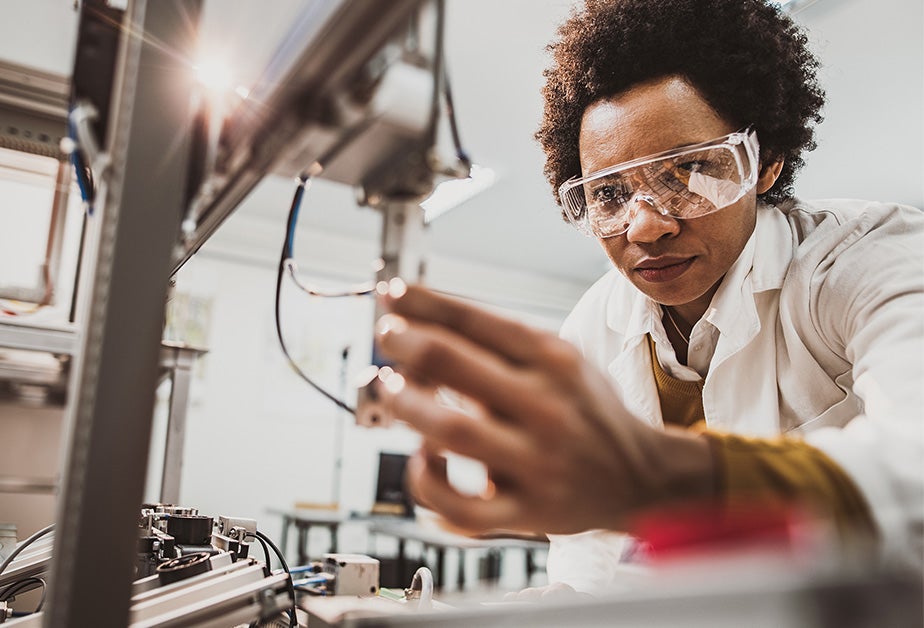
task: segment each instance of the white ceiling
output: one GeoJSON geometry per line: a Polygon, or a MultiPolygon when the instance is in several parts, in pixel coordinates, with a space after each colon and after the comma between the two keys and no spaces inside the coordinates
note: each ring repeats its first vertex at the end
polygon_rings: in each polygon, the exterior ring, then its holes
{"type": "MultiPolygon", "coordinates": [[[[449,0],[446,42],[449,67],[463,142],[475,161],[498,172],[498,181],[491,189],[437,220],[432,226],[431,249],[441,255],[520,270],[587,286],[607,265],[596,243],[576,234],[562,222],[542,173],[543,156],[532,136],[541,112],[539,93],[546,58],[543,48],[572,4],[571,0],[449,0]]],[[[924,11],[920,0],[818,0],[797,13],[823,63],[821,76],[829,97],[825,123],[819,128],[819,144],[796,188],[803,197],[849,196],[899,201],[924,207],[924,113],[924,11]]],[[[206,0],[204,29],[226,45],[238,82],[245,84],[260,71],[295,12],[307,3],[303,0],[248,1],[206,0]]],[[[0,8],[0,57],[62,73],[70,72],[74,22],[73,0],[4,0],[0,8]]],[[[378,216],[370,210],[354,208],[352,191],[322,182],[307,199],[302,221],[311,228],[365,240],[378,238],[378,216]]],[[[263,182],[238,212],[282,223],[292,192],[292,182],[273,177],[263,182]]]]}

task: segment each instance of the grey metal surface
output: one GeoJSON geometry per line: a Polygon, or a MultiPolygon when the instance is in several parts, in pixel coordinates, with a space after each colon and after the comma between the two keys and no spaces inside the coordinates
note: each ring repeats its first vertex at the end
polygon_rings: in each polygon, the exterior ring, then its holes
{"type": "MultiPolygon", "coordinates": [[[[196,596],[200,591],[192,592],[185,604],[140,621],[134,621],[130,624],[132,628],[165,628],[170,627],[223,628],[251,623],[260,617],[272,617],[290,607],[291,603],[287,586],[288,576],[284,574],[278,574],[265,577],[258,577],[231,590],[219,591],[211,595],[204,595],[211,592],[203,591],[201,596],[196,596]]],[[[221,579],[233,583],[238,573],[232,572],[221,579]]],[[[262,576],[262,567],[249,568],[261,572],[256,575],[262,576]]],[[[133,612],[139,609],[140,605],[134,605],[133,612]]]]}
{"type": "Polygon", "coordinates": [[[394,613],[377,617],[357,612],[336,625],[342,628],[434,627],[445,628],[499,628],[580,626],[584,628],[674,628],[678,626],[698,628],[877,628],[881,626],[922,627],[922,585],[920,574],[894,573],[873,568],[816,574],[806,567],[774,573],[761,573],[759,562],[738,573],[726,573],[727,580],[719,582],[709,570],[690,570],[671,579],[655,578],[647,579],[645,589],[593,598],[585,597],[526,603],[498,603],[461,605],[447,612],[394,613]]]}
{"type": "Polygon", "coordinates": [[[58,536],[45,626],[127,626],[139,508],[142,498],[151,426],[171,250],[179,229],[190,120],[189,101],[191,74],[184,60],[191,57],[193,31],[200,6],[199,0],[136,1],[129,4],[116,78],[108,148],[112,165],[104,176],[99,212],[98,245],[88,267],[89,282],[82,289],[81,320],[84,326],[70,393],[75,394],[57,524],[58,536]]]}
{"type": "Polygon", "coordinates": [[[0,347],[15,349],[42,351],[57,354],[72,354],[76,351],[78,336],[77,328],[72,325],[40,325],[5,320],[0,322],[0,347]]]}

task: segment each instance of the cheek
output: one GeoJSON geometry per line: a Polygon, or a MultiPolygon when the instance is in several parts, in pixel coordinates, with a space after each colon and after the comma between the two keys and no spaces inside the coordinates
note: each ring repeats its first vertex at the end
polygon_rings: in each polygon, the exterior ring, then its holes
{"type": "Polygon", "coordinates": [[[598,242],[613,265],[625,276],[631,280],[630,274],[627,269],[626,242],[624,236],[618,236],[610,238],[599,239],[598,242]]]}
{"type": "Polygon", "coordinates": [[[715,219],[707,223],[697,225],[698,234],[701,240],[707,243],[717,263],[730,265],[737,259],[754,229],[756,222],[756,209],[753,202],[748,203],[746,198],[736,204],[706,217],[715,219]]]}
{"type": "Polygon", "coordinates": [[[598,242],[612,263],[622,271],[622,266],[620,262],[624,254],[625,248],[620,242],[621,238],[619,236],[611,238],[598,239],[598,242]]]}
{"type": "Polygon", "coordinates": [[[729,244],[737,249],[738,254],[742,249],[753,232],[756,225],[756,207],[753,194],[740,201],[741,205],[735,208],[735,212],[729,215],[735,219],[735,222],[726,227],[726,231],[729,235],[729,244]]]}

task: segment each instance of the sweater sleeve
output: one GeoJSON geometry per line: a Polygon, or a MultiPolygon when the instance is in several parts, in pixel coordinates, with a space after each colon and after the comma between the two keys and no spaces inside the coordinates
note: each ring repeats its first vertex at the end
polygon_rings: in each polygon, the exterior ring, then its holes
{"type": "Polygon", "coordinates": [[[710,442],[718,473],[718,496],[723,507],[732,509],[769,498],[795,505],[830,521],[842,541],[867,541],[875,539],[877,533],[869,506],[856,485],[844,471],[822,451],[801,440],[793,438],[749,438],[706,430],[703,434],[710,442]]]}

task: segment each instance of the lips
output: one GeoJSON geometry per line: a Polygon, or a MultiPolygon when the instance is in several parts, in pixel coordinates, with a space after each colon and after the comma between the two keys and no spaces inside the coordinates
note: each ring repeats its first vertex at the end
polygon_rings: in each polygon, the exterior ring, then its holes
{"type": "Polygon", "coordinates": [[[652,258],[644,260],[635,267],[635,272],[639,274],[644,280],[653,283],[660,283],[673,280],[684,274],[692,265],[696,258],[695,257],[668,257],[652,258]]]}

